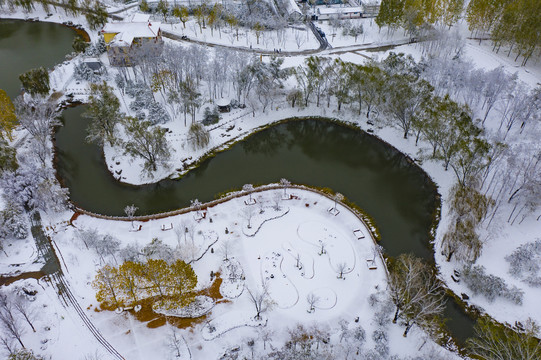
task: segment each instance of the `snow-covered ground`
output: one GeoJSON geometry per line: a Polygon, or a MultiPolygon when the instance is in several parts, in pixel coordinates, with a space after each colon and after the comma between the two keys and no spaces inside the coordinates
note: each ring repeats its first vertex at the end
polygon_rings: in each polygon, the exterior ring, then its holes
{"type": "MultiPolygon", "coordinates": [[[[92,250],[86,249],[77,232],[96,228],[100,234],[111,234],[121,242],[121,248],[131,243],[141,248],[156,238],[186,255],[187,245],[195,247],[194,257],[204,256],[192,264],[198,278],[197,290],[211,286],[210,271],[226,274],[223,265],[235,260],[242,268],[244,292],[226,302],[216,302],[204,322],[178,331],[186,340],[193,359],[217,359],[231,345],[238,345],[248,337],[253,337],[264,328],[275,333],[269,343],[279,348],[286,339],[287,329],[298,324],[328,327],[332,341],[336,341],[340,320],[344,319],[354,327],[356,318],[368,335],[379,328],[373,317],[378,305],[369,304],[370,295],[385,297],[386,272],[369,231],[357,216],[341,205],[337,205],[338,215],[328,211],[335,205],[332,200],[307,190],[289,189],[287,195],[294,194],[293,199],[278,201],[281,210],[274,210],[276,196],[283,197],[283,189],[260,192],[254,205],[246,205],[249,196],[242,196],[205,210],[204,218],[194,212],[163,219],[145,222],[114,221],[98,219],[82,215],[73,221],[73,226],[60,226],[49,232],[59,251],[67,282],[82,308],[101,334],[127,359],[168,358],[173,353],[169,346],[172,326],[166,325],[155,328],[146,321],[137,320],[131,311],[119,312],[100,310],[90,283],[102,264],[99,256],[92,250]],[[259,320],[254,320],[255,312],[247,291],[256,291],[267,283],[272,305],[259,320]],[[248,207],[262,211],[259,222],[270,218],[260,227],[254,219],[251,227],[260,229],[253,235],[244,235],[248,222],[242,213],[248,207]],[[174,230],[187,224],[195,226],[193,241],[174,230]],[[217,240],[207,252],[206,234],[217,234],[217,240]],[[307,301],[309,293],[318,297],[312,312],[307,301]],[[228,262],[224,261],[223,243],[228,243],[228,262]],[[375,260],[376,269],[368,269],[367,260],[375,260]],[[342,276],[338,273],[341,262],[345,264],[342,276]]],[[[33,348],[56,359],[72,359],[74,353],[87,354],[103,351],[76,316],[62,307],[48,283],[27,280],[39,291],[31,307],[41,313],[36,316],[37,332],[24,337],[33,348]]],[[[403,328],[387,323],[391,353],[415,355],[425,340],[425,333],[415,327],[406,339],[402,335],[403,328]]],[[[366,350],[373,346],[372,340],[367,335],[366,350]]],[[[258,339],[256,349],[262,350],[263,343],[258,339]]],[[[223,282],[241,280],[231,280],[223,275],[223,282]]],[[[22,286],[20,281],[10,286],[22,286]]],[[[429,341],[427,349],[435,346],[429,341]]]]}

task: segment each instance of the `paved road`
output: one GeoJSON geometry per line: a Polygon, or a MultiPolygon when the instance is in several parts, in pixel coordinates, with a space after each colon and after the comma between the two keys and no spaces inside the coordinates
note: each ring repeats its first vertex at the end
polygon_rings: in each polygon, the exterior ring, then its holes
{"type": "Polygon", "coordinates": [[[187,38],[183,39],[181,35],[175,34],[162,29],[162,35],[172,40],[183,41],[211,47],[219,48],[234,49],[234,50],[263,55],[295,56],[310,55],[319,53],[326,49],[330,48],[330,46],[326,39],[321,36],[312,22],[309,22],[308,26],[320,44],[319,49],[314,49],[298,51],[283,51],[279,53],[272,51],[257,49],[252,49],[244,47],[224,45],[222,44],[216,44],[205,42],[191,38],[187,38]]]}

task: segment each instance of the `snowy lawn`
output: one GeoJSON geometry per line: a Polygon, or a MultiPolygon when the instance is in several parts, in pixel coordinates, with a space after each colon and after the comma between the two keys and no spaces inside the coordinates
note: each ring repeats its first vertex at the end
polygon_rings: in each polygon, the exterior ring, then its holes
{"type": "MultiPolygon", "coordinates": [[[[287,338],[287,330],[298,323],[337,328],[339,320],[344,319],[353,324],[355,319],[361,319],[361,325],[369,334],[377,328],[372,319],[374,309],[369,300],[370,296],[382,297],[386,288],[386,273],[379,257],[375,257],[377,269],[371,270],[366,266],[366,258],[374,258],[375,244],[363,223],[351,212],[339,204],[340,213],[335,217],[327,211],[335,202],[310,191],[294,189],[295,200],[281,200],[280,207],[289,210],[286,214],[270,206],[261,214],[273,219],[265,222],[254,236],[245,236],[242,230],[247,224],[247,219],[241,216],[242,209],[257,205],[246,205],[249,196],[242,196],[207,209],[205,218],[196,222],[193,213],[145,222],[103,220],[81,215],[73,222],[73,226],[59,225],[49,232],[60,251],[67,280],[80,305],[104,337],[127,359],[141,359],[151,357],[167,358],[172,354],[171,339],[176,337],[179,351],[190,352],[194,359],[218,358],[225,350],[249,337],[257,338],[265,330],[277,334],[270,341],[278,347],[287,338]],[[191,310],[197,317],[212,309],[205,319],[178,330],[157,320],[137,320],[132,310],[121,312],[100,310],[90,284],[103,262],[94,250],[87,250],[77,233],[83,229],[97,229],[100,234],[113,234],[120,242],[120,249],[130,244],[142,248],[155,237],[175,249],[186,261],[204,255],[192,264],[198,278],[197,290],[208,288],[212,282],[210,272],[221,272],[223,281],[243,286],[245,291],[226,297],[227,301],[212,302],[208,297],[199,297],[199,305],[191,310]],[[248,292],[257,293],[266,284],[268,291],[268,308],[256,319],[256,311],[248,292]],[[361,229],[366,237],[359,240],[354,229],[361,229]],[[237,266],[233,277],[227,268],[233,263],[237,266]],[[185,226],[191,229],[189,233],[174,231],[185,226]],[[310,296],[314,299],[311,306],[307,300],[310,296]],[[340,275],[340,264],[345,264],[340,275]],[[229,260],[224,261],[226,252],[229,260]]],[[[50,354],[56,359],[71,359],[76,350],[81,354],[104,353],[91,334],[76,335],[85,330],[72,308],[64,309],[49,287],[39,288],[36,304],[49,303],[43,318],[50,326],[49,335],[24,335],[23,340],[47,338],[46,346],[40,346],[44,354],[50,354]],[[60,338],[67,333],[78,337],[71,342],[72,350],[61,346],[60,338]]],[[[401,326],[388,324],[391,353],[413,354],[424,341],[424,333],[417,328],[404,340],[401,326]]],[[[284,190],[268,190],[259,194],[257,200],[269,204],[284,190]]],[[[113,264],[121,258],[118,251],[115,256],[108,256],[103,259],[113,264]]],[[[187,316],[186,311],[167,311],[167,316],[187,316]]],[[[369,339],[367,346],[373,346],[369,339]]]]}

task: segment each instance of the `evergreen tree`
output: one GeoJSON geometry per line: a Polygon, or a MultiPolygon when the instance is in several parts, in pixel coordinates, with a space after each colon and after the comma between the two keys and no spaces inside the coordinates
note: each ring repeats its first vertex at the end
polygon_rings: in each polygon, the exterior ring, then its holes
{"type": "Polygon", "coordinates": [[[143,12],[149,12],[150,10],[150,8],[148,4],[147,0],[142,0],[139,6],[140,10],[143,12]]]}
{"type": "Polygon", "coordinates": [[[388,26],[393,29],[396,29],[401,23],[403,17],[404,11],[404,0],[382,0],[379,12],[376,18],[376,23],[380,28],[384,26],[388,26]]]}
{"type": "Polygon", "coordinates": [[[85,17],[91,30],[95,30],[101,28],[107,22],[108,16],[106,9],[99,1],[95,1],[93,7],[88,6],[85,10],[85,17]]]}
{"type": "Polygon", "coordinates": [[[36,95],[46,95],[50,92],[49,77],[49,73],[45,68],[41,67],[36,69],[33,69],[19,76],[21,82],[24,89],[33,96],[36,95]]]}
{"type": "Polygon", "coordinates": [[[14,148],[10,147],[6,140],[0,138],[0,173],[7,171],[13,171],[17,170],[18,166],[16,155],[16,151],[14,148]]]}
{"type": "Polygon", "coordinates": [[[89,98],[89,103],[86,111],[83,116],[92,119],[87,131],[87,141],[96,143],[100,145],[107,143],[113,145],[116,141],[116,132],[115,127],[122,117],[120,110],[120,104],[118,99],[113,92],[111,86],[110,88],[104,80],[102,84],[91,84],[91,94],[89,98]]]}
{"type": "Polygon", "coordinates": [[[167,129],[157,126],[152,127],[150,121],[141,121],[133,117],[127,117],[124,122],[126,134],[129,140],[123,144],[125,153],[134,156],[142,157],[145,161],[143,168],[146,173],[151,174],[157,170],[157,165],[166,163],[170,157],[170,148],[165,137],[167,129]]]}
{"type": "Polygon", "coordinates": [[[83,38],[82,36],[76,36],[73,41],[72,43],[72,47],[76,52],[81,53],[85,52],[85,51],[89,45],[83,38]]]}

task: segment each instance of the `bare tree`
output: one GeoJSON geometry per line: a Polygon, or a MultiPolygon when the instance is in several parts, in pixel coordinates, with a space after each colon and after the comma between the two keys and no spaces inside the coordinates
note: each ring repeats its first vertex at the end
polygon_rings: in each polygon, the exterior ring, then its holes
{"type": "Polygon", "coordinates": [[[274,205],[273,207],[275,211],[279,211],[281,209],[280,204],[281,198],[282,200],[282,194],[281,196],[280,192],[274,192],[272,196],[273,203],[274,205]]]}
{"type": "Polygon", "coordinates": [[[337,203],[342,201],[344,200],[344,196],[340,193],[336,193],[333,198],[334,200],[334,211],[338,210],[337,209],[337,203]]]}
{"type": "Polygon", "coordinates": [[[21,328],[19,320],[15,317],[13,311],[13,307],[7,296],[3,294],[0,294],[0,325],[4,331],[4,332],[9,338],[17,340],[21,346],[21,347],[25,348],[25,347],[22,341],[22,336],[24,333],[23,329],[21,328]]]}
{"type": "Polygon", "coordinates": [[[254,358],[254,350],[256,343],[256,339],[252,337],[246,339],[246,344],[249,348],[251,352],[251,359],[253,360],[254,358]]]}
{"type": "Polygon", "coordinates": [[[0,343],[11,355],[15,350],[15,346],[12,338],[3,334],[1,335],[0,336],[0,343]]]}
{"type": "Polygon", "coordinates": [[[243,218],[247,220],[247,228],[251,228],[252,227],[251,223],[251,219],[253,218],[255,211],[253,207],[246,207],[242,209],[241,214],[243,218]]]}
{"type": "Polygon", "coordinates": [[[37,332],[33,325],[32,322],[34,319],[36,314],[35,313],[29,306],[29,304],[27,300],[20,296],[19,296],[15,298],[15,299],[12,303],[15,310],[23,316],[23,317],[30,326],[32,328],[33,332],[37,332]]]}
{"type": "Polygon", "coordinates": [[[262,327],[258,328],[258,334],[263,343],[264,346],[264,350],[266,350],[266,343],[271,341],[273,339],[274,333],[271,329],[266,326],[264,327],[262,327]]]}
{"type": "Polygon", "coordinates": [[[283,177],[280,181],[280,185],[284,188],[284,198],[287,198],[287,190],[291,183],[290,181],[284,178],[283,177]]]}
{"type": "Polygon", "coordinates": [[[221,254],[224,261],[228,261],[232,251],[235,244],[229,239],[222,241],[218,249],[219,254],[221,254]]]}
{"type": "Polygon", "coordinates": [[[298,47],[298,50],[304,44],[306,40],[304,35],[300,30],[296,30],[294,35],[295,39],[295,42],[298,47]]]}
{"type": "Polygon", "coordinates": [[[300,254],[298,253],[295,259],[296,261],[296,265],[295,265],[300,271],[302,268],[302,264],[300,256],[300,254]]]}
{"type": "Polygon", "coordinates": [[[131,223],[133,229],[133,218],[135,214],[138,209],[134,204],[130,205],[127,205],[124,209],[124,211],[131,223]]]}
{"type": "Polygon", "coordinates": [[[328,252],[326,250],[327,243],[326,243],[321,240],[318,241],[320,245],[320,250],[318,254],[318,255],[322,255],[328,252]]]}
{"type": "Polygon", "coordinates": [[[258,195],[257,200],[259,211],[259,213],[262,214],[265,212],[265,201],[263,200],[263,196],[259,196],[258,195]]]}
{"type": "Polygon", "coordinates": [[[253,204],[254,202],[252,198],[252,193],[254,190],[254,188],[252,184],[245,184],[242,189],[243,191],[248,193],[249,195],[249,200],[248,204],[253,204]]]}
{"type": "Polygon", "coordinates": [[[345,278],[343,276],[343,275],[347,268],[347,266],[346,262],[342,262],[338,264],[337,265],[336,271],[339,275],[338,278],[341,279],[345,278]]]}
{"type": "Polygon", "coordinates": [[[196,213],[199,218],[202,204],[198,199],[193,199],[195,200],[191,200],[191,207],[196,209],[196,213]]]}
{"type": "Polygon", "coordinates": [[[171,349],[175,352],[175,357],[180,358],[183,354],[187,348],[185,339],[184,339],[175,326],[170,326],[171,331],[169,337],[169,342],[168,344],[171,349]]]}
{"type": "Polygon", "coordinates": [[[21,97],[17,97],[14,103],[16,109],[17,117],[20,123],[38,142],[42,146],[44,147],[51,133],[52,126],[60,125],[59,119],[60,114],[54,102],[45,101],[41,99],[34,98],[30,101],[26,101],[21,97]]]}
{"type": "Polygon", "coordinates": [[[187,236],[190,235],[192,236],[192,242],[193,240],[193,234],[195,226],[193,221],[189,218],[183,217],[180,222],[174,230],[177,237],[177,241],[179,246],[180,246],[180,241],[183,237],[185,243],[187,240],[187,236]]]}
{"type": "Polygon", "coordinates": [[[433,324],[437,322],[438,317],[442,314],[445,306],[445,293],[442,284],[431,267],[420,259],[408,254],[403,254],[390,264],[388,281],[392,299],[396,307],[393,323],[396,323],[399,318],[402,319],[405,326],[404,337],[406,337],[408,332],[415,323],[426,328],[431,328],[433,324]]]}
{"type": "Polygon", "coordinates": [[[320,297],[316,296],[313,292],[310,292],[306,297],[306,299],[309,305],[309,309],[308,312],[311,313],[315,311],[315,307],[318,302],[320,301],[320,297]]]}
{"type": "Polygon", "coordinates": [[[255,319],[260,321],[261,317],[261,314],[269,310],[272,305],[272,301],[271,300],[267,282],[264,282],[260,289],[251,290],[250,288],[246,288],[249,298],[251,302],[255,308],[256,312],[255,319]]]}

